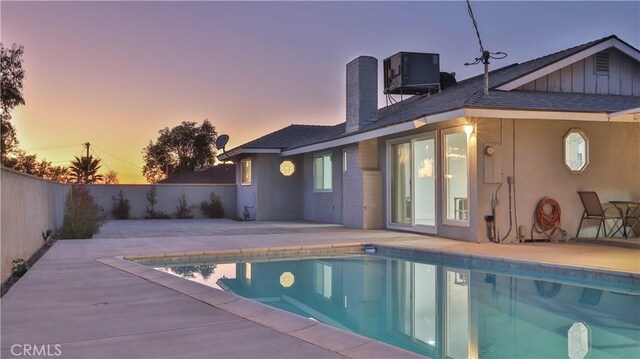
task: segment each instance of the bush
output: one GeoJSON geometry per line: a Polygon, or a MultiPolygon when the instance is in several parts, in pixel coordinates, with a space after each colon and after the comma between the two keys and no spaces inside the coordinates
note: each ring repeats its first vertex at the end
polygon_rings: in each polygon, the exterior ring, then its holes
{"type": "Polygon", "coordinates": [[[119,219],[128,219],[130,214],[130,205],[129,200],[125,198],[122,191],[119,191],[118,196],[112,196],[113,205],[112,206],[111,212],[114,218],[119,219]]]}
{"type": "Polygon", "coordinates": [[[160,211],[161,212],[155,211],[155,206],[157,203],[157,194],[155,186],[146,194],[147,203],[148,202],[146,210],[147,216],[145,216],[145,219],[169,219],[170,216],[160,211]]]}
{"type": "Polygon", "coordinates": [[[214,193],[211,193],[210,200],[209,202],[203,201],[200,206],[201,210],[206,217],[213,218],[222,218],[224,215],[224,211],[223,204],[219,196],[214,193]]]}
{"type": "Polygon", "coordinates": [[[100,227],[105,219],[102,208],[98,205],[85,187],[81,185],[76,186],[72,186],[67,196],[65,207],[65,215],[63,223],[59,233],[60,238],[71,239],[84,239],[91,238],[94,234],[98,233],[100,227]]]}
{"type": "Polygon", "coordinates": [[[175,214],[177,219],[188,219],[193,218],[193,216],[191,212],[191,209],[187,203],[185,194],[183,193],[181,197],[179,199],[179,203],[177,207],[176,208],[176,212],[175,214]]]}
{"type": "Polygon", "coordinates": [[[12,261],[12,275],[18,278],[22,277],[26,272],[27,272],[28,268],[25,262],[22,258],[18,258],[12,261]]]}

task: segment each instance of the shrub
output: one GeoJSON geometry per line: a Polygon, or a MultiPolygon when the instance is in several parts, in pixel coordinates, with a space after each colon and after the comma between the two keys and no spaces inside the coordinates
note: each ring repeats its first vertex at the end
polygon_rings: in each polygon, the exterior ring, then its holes
{"type": "Polygon", "coordinates": [[[193,216],[191,212],[191,209],[187,203],[185,194],[183,193],[179,199],[179,203],[177,207],[176,208],[176,212],[175,214],[177,219],[188,219],[193,218],[193,216]]]}
{"type": "Polygon", "coordinates": [[[63,223],[59,233],[60,238],[73,239],[82,239],[91,238],[94,234],[98,233],[100,227],[105,219],[102,208],[98,205],[85,187],[81,185],[76,186],[72,186],[67,196],[65,204],[65,215],[63,223]]]}
{"type": "Polygon", "coordinates": [[[12,261],[12,275],[18,278],[22,277],[26,272],[27,272],[28,268],[25,262],[22,258],[18,258],[12,261]]]}
{"type": "Polygon", "coordinates": [[[166,219],[170,218],[170,216],[160,211],[159,212],[155,210],[155,206],[157,203],[157,192],[155,186],[146,194],[147,203],[148,202],[146,210],[147,216],[145,216],[145,219],[166,219]]]}
{"type": "Polygon", "coordinates": [[[112,206],[111,212],[114,218],[119,219],[128,219],[130,214],[130,205],[129,200],[125,198],[122,191],[119,191],[118,196],[112,196],[113,205],[112,206]]]}
{"type": "Polygon", "coordinates": [[[210,218],[222,218],[224,215],[224,211],[223,204],[219,196],[214,193],[211,193],[210,200],[209,202],[205,201],[201,202],[200,207],[204,215],[210,218]]]}

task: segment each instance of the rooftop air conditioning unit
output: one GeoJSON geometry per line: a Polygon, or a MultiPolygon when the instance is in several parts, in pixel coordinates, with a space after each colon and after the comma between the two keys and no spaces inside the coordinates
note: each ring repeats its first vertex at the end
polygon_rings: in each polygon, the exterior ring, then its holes
{"type": "Polygon", "coordinates": [[[432,93],[440,91],[440,79],[439,54],[427,53],[400,52],[384,60],[384,94],[393,94],[418,95],[432,93]]]}

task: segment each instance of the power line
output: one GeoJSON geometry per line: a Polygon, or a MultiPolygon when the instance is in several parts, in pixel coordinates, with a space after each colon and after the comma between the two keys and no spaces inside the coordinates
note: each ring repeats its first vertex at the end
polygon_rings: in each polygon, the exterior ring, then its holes
{"type": "Polygon", "coordinates": [[[474,65],[482,63],[484,66],[484,95],[489,95],[489,77],[488,72],[489,59],[502,59],[508,56],[503,52],[491,52],[485,49],[483,45],[478,26],[477,22],[473,13],[472,6],[471,8],[470,0],[466,0],[469,15],[472,21],[478,41],[480,47],[481,55],[480,57],[476,58],[474,62],[470,63],[465,63],[464,66],[474,65]]]}
{"type": "Polygon", "coordinates": [[[119,160],[132,166],[137,168],[138,169],[142,170],[143,168],[139,166],[121,158],[117,156],[112,154],[100,147],[95,145],[96,144],[92,144],[94,148],[98,148],[101,152],[103,152],[108,155],[119,160]]]}

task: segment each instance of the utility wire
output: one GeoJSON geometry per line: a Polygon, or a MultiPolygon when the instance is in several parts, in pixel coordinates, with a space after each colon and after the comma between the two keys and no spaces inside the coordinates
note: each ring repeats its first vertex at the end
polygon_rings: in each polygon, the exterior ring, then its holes
{"type": "Polygon", "coordinates": [[[143,168],[139,166],[121,158],[117,156],[112,154],[100,147],[94,144],[92,144],[93,147],[98,149],[108,155],[132,166],[142,170],[143,168]]]}
{"type": "Polygon", "coordinates": [[[471,18],[476,34],[479,44],[481,53],[484,53],[485,50],[483,45],[478,27],[478,25],[474,16],[472,8],[469,0],[467,0],[468,13],[471,18]]]}

